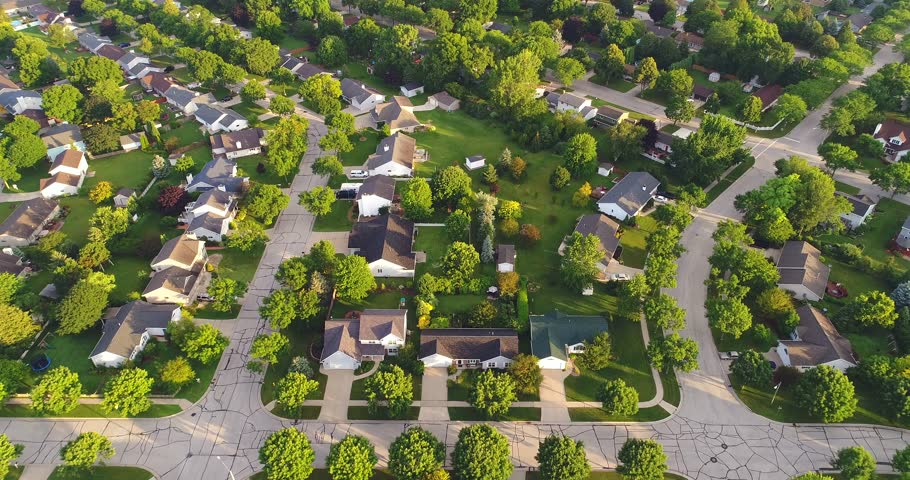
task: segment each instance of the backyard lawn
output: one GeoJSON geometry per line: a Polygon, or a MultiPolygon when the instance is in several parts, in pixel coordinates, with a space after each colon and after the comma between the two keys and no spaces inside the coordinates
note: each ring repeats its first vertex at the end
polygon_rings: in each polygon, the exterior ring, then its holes
{"type": "Polygon", "coordinates": [[[368,156],[374,154],[381,137],[381,133],[372,129],[365,129],[351,135],[349,138],[354,147],[353,151],[340,153],[338,157],[344,166],[361,166],[365,164],[368,156]]]}
{"type": "Polygon", "coordinates": [[[205,137],[202,132],[199,124],[195,121],[189,120],[185,120],[184,123],[177,128],[161,132],[161,137],[164,142],[167,142],[169,138],[174,137],[178,139],[177,147],[182,147],[190,145],[197,142],[201,142],[205,140],[205,137]]]}
{"type": "MultiPolygon", "coordinates": [[[[96,394],[102,392],[105,381],[113,375],[116,371],[105,369],[97,369],[88,358],[100,338],[102,330],[100,321],[95,326],[81,333],[72,335],[60,335],[50,332],[44,339],[47,348],[38,350],[34,354],[43,353],[50,357],[53,366],[66,366],[72,371],[78,374],[83,387],[83,394],[96,394]]],[[[40,380],[40,375],[35,382],[40,380]]]]}
{"type": "Polygon", "coordinates": [[[278,362],[268,366],[261,391],[261,399],[264,406],[274,400],[275,387],[278,381],[286,375],[292,359],[299,356],[307,359],[316,374],[316,379],[321,387],[307,398],[312,399],[322,399],[324,394],[327,379],[324,374],[318,373],[319,365],[318,360],[310,355],[310,346],[317,342],[321,342],[322,329],[320,324],[318,331],[314,329],[306,329],[299,321],[294,323],[288,328],[282,331],[290,340],[290,347],[280,356],[278,362]]]}
{"type": "Polygon", "coordinates": [[[885,262],[892,258],[898,260],[898,264],[904,269],[910,267],[910,262],[899,255],[892,255],[885,250],[889,248],[892,239],[899,233],[904,222],[910,215],[910,206],[898,202],[888,198],[881,198],[875,208],[872,216],[866,220],[862,235],[853,237],[847,234],[822,236],[822,240],[838,243],[848,242],[860,246],[865,254],[880,262],[885,262]]]}
{"type": "Polygon", "coordinates": [[[216,254],[221,255],[221,259],[217,267],[216,271],[219,275],[223,276],[247,283],[251,282],[258,267],[259,261],[264,251],[264,247],[260,247],[247,252],[243,252],[237,249],[232,249],[228,248],[211,252],[210,255],[216,254]]]}
{"type": "Polygon", "coordinates": [[[107,181],[112,183],[115,191],[121,188],[131,188],[140,192],[145,187],[152,177],[151,172],[151,164],[155,155],[137,150],[116,155],[96,160],[92,160],[89,164],[89,169],[94,172],[94,176],[85,179],[83,188],[87,191],[102,181],[107,181]]]}
{"type": "Polygon", "coordinates": [[[346,200],[340,200],[335,202],[332,206],[331,212],[327,215],[316,217],[314,224],[313,230],[319,232],[347,232],[351,230],[352,226],[351,214],[353,216],[353,202],[346,200]]]}
{"type": "Polygon", "coordinates": [[[658,228],[658,223],[649,216],[641,216],[637,218],[637,228],[623,227],[623,233],[619,243],[623,247],[623,251],[620,260],[622,264],[634,268],[643,268],[646,255],[646,244],[647,236],[658,228]]]}
{"type": "Polygon", "coordinates": [[[837,181],[835,182],[836,191],[844,193],[851,195],[855,195],[860,193],[860,188],[837,181]]]}
{"type": "MultiPolygon", "coordinates": [[[[287,185],[287,179],[294,177],[291,175],[287,177],[282,177],[274,173],[268,166],[266,158],[264,154],[260,155],[253,155],[239,158],[235,160],[238,166],[238,170],[242,170],[244,175],[249,177],[252,183],[259,183],[283,186],[287,185]],[[265,167],[263,173],[259,173],[258,166],[260,163],[265,167]]],[[[298,171],[295,167],[294,172],[298,171]]]]}

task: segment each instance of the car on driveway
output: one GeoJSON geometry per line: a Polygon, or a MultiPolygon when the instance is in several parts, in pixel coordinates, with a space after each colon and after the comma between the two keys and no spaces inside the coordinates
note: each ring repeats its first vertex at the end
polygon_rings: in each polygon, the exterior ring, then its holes
{"type": "Polygon", "coordinates": [[[127,48],[131,46],[132,45],[128,42],[123,42],[119,44],[119,47],[123,48],[127,48]]]}
{"type": "Polygon", "coordinates": [[[219,100],[222,102],[227,102],[232,100],[234,96],[228,95],[223,97],[219,100]]]}
{"type": "Polygon", "coordinates": [[[665,197],[661,195],[656,195],[654,198],[655,202],[660,203],[664,203],[668,202],[668,199],[665,197]]]}
{"type": "Polygon", "coordinates": [[[735,359],[739,357],[739,353],[735,351],[730,351],[728,352],[719,352],[719,356],[721,360],[731,360],[735,359]]]}
{"type": "Polygon", "coordinates": [[[622,273],[616,273],[611,276],[611,280],[616,281],[626,281],[630,280],[630,278],[628,274],[622,273]]]}
{"type": "Polygon", "coordinates": [[[351,178],[365,178],[369,177],[369,173],[367,171],[363,170],[353,170],[349,172],[348,176],[351,178]]]}

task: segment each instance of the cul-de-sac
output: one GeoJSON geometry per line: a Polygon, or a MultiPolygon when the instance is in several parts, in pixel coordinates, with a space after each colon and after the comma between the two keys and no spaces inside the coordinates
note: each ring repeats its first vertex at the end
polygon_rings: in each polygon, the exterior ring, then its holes
{"type": "Polygon", "coordinates": [[[0,0],[0,480],[900,480],[910,473],[910,0],[0,0]]]}

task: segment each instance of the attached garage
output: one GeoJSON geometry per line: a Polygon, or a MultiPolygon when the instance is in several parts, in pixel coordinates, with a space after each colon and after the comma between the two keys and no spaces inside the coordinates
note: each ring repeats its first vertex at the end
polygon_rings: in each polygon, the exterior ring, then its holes
{"type": "Polygon", "coordinates": [[[360,366],[360,362],[344,353],[339,351],[334,353],[322,360],[322,367],[328,369],[343,369],[354,370],[360,366]]]}
{"type": "Polygon", "coordinates": [[[542,369],[546,369],[563,370],[566,368],[567,364],[566,360],[560,359],[552,356],[538,360],[538,366],[542,369]]]}

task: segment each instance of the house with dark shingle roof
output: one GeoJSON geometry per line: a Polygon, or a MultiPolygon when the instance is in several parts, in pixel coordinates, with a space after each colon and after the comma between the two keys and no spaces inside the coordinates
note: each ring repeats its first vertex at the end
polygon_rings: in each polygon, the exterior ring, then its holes
{"type": "Polygon", "coordinates": [[[151,263],[153,273],[149,283],[143,292],[143,296],[147,302],[157,304],[190,304],[194,302],[207,276],[205,269],[208,259],[204,241],[197,240],[188,235],[182,235],[166,242],[151,263]]]}
{"type": "Polygon", "coordinates": [[[59,204],[55,201],[43,198],[36,198],[22,202],[13,211],[0,225],[0,247],[19,247],[26,246],[36,241],[46,225],[57,216],[60,210],[59,204]]]}
{"type": "Polygon", "coordinates": [[[236,162],[225,157],[219,157],[207,162],[198,175],[187,174],[187,192],[205,191],[218,188],[227,192],[237,194],[243,191],[249,182],[249,177],[237,177],[237,166],[236,162]]]}
{"type": "Polygon", "coordinates": [[[426,367],[439,367],[446,368],[453,365],[458,368],[492,368],[503,369],[508,367],[519,352],[519,341],[517,332],[513,329],[453,328],[445,329],[422,329],[420,337],[420,347],[419,358],[426,367]]]}
{"type": "Polygon", "coordinates": [[[396,356],[400,347],[404,346],[407,332],[407,309],[367,309],[360,313],[359,318],[340,320],[330,320],[325,322],[324,331],[324,344],[320,362],[325,369],[346,369],[353,370],[359,367],[363,361],[382,361],[387,356],[396,356]]]}
{"type": "Polygon", "coordinates": [[[199,99],[200,94],[183,86],[172,83],[162,95],[168,103],[178,108],[183,113],[187,115],[195,113],[200,103],[205,103],[196,101],[205,99],[199,99]]]}
{"type": "MultiPolygon", "coordinates": [[[[598,238],[603,253],[603,257],[596,265],[601,272],[605,272],[608,266],[614,259],[617,254],[617,250],[622,251],[619,247],[620,237],[620,226],[616,221],[601,213],[594,213],[583,215],[579,220],[574,231],[584,236],[593,235],[598,238]]],[[[565,238],[558,248],[558,254],[563,255],[566,246],[566,240],[565,238]]]]}
{"type": "Polygon", "coordinates": [[[614,126],[625,120],[629,117],[629,113],[625,111],[607,106],[602,106],[597,108],[596,114],[594,118],[595,123],[602,126],[614,126]]]}
{"type": "Polygon", "coordinates": [[[166,328],[172,323],[181,319],[181,306],[171,304],[155,305],[140,301],[134,301],[120,307],[109,309],[104,318],[102,335],[89,357],[96,367],[119,368],[128,360],[134,360],[150,340],[164,341],[166,328]]]}
{"type": "Polygon", "coordinates": [[[87,50],[95,54],[102,46],[112,43],[109,37],[98,35],[89,31],[84,31],[77,35],[78,43],[87,50]]]}
{"type": "Polygon", "coordinates": [[[407,97],[401,96],[393,96],[391,101],[377,105],[371,114],[373,120],[378,124],[384,124],[389,126],[390,133],[394,134],[401,131],[408,132],[413,132],[418,127],[422,125],[413,112],[413,104],[407,97]]]}
{"type": "Polygon", "coordinates": [[[292,55],[287,55],[281,67],[291,71],[293,73],[301,80],[306,80],[311,77],[318,75],[330,75],[332,74],[316,65],[309,63],[306,58],[302,59],[296,57],[292,55]]]}
{"type": "Polygon", "coordinates": [[[357,254],[364,257],[370,266],[371,271],[374,277],[413,277],[416,264],[416,256],[413,251],[414,223],[398,215],[387,214],[360,221],[354,224],[348,243],[349,254],[357,254]]]}
{"type": "Polygon", "coordinates": [[[552,369],[565,370],[570,355],[584,353],[585,347],[583,342],[590,342],[598,335],[608,330],[608,323],[603,317],[570,315],[564,314],[558,311],[554,311],[544,315],[530,315],[530,333],[532,354],[539,359],[538,364],[541,369],[552,369]]]}
{"type": "Polygon", "coordinates": [[[892,162],[897,162],[902,160],[910,151],[910,125],[894,119],[886,119],[884,122],[877,125],[873,133],[873,137],[884,145],[886,159],[892,162]]]}
{"type": "Polygon", "coordinates": [[[231,109],[203,104],[199,104],[194,113],[195,119],[211,134],[217,133],[222,131],[235,132],[245,129],[249,127],[249,123],[247,119],[238,113],[231,109]]]}
{"type": "Polygon", "coordinates": [[[357,203],[359,216],[364,217],[369,217],[379,215],[381,209],[391,207],[394,198],[396,181],[390,177],[383,175],[370,176],[362,183],[357,192],[355,200],[357,203]]]}
{"type": "Polygon", "coordinates": [[[411,176],[417,154],[416,139],[399,132],[381,140],[377,146],[376,153],[368,157],[366,166],[371,176],[384,175],[392,177],[401,176],[411,176]]]}
{"type": "Polygon", "coordinates": [[[116,62],[127,53],[124,49],[116,45],[109,43],[105,43],[98,48],[95,53],[100,56],[104,57],[116,62]]]}
{"type": "Polygon", "coordinates": [[[341,82],[342,96],[343,100],[350,104],[355,108],[359,110],[372,110],[376,105],[385,101],[385,96],[363,84],[362,82],[348,78],[344,78],[341,82]]]}
{"type": "Polygon", "coordinates": [[[237,204],[236,198],[233,194],[217,189],[212,189],[202,193],[195,201],[187,205],[186,210],[181,220],[187,224],[186,232],[189,237],[201,240],[207,240],[220,242],[228,231],[229,227],[235,216],[237,204]]]}
{"type": "Polygon", "coordinates": [[[646,172],[630,172],[618,182],[597,201],[598,210],[621,221],[639,214],[656,193],[661,183],[654,177],[646,172]]]}
{"type": "Polygon", "coordinates": [[[433,95],[428,98],[428,104],[444,111],[451,112],[460,109],[460,100],[450,95],[448,92],[443,91],[433,95]]]}
{"type": "Polygon", "coordinates": [[[846,369],[857,366],[858,362],[854,356],[852,345],[848,339],[840,335],[833,323],[820,311],[809,305],[804,305],[796,309],[799,319],[799,324],[792,334],[790,340],[780,340],[776,350],[782,361],[783,365],[796,368],[802,372],[821,365],[825,365],[844,372],[846,369]]]}
{"type": "Polygon", "coordinates": [[[806,241],[787,241],[782,248],[777,262],[777,266],[780,274],[779,287],[792,293],[799,299],[814,301],[819,301],[824,297],[830,272],[830,267],[821,261],[821,252],[806,241]]]}
{"type": "Polygon", "coordinates": [[[849,229],[855,229],[862,225],[873,212],[876,205],[876,202],[866,195],[860,195],[856,196],[847,194],[840,192],[836,192],[835,194],[849,201],[852,207],[852,211],[839,215],[849,229]]]}
{"type": "Polygon", "coordinates": [[[13,115],[18,115],[29,110],[38,110],[42,109],[42,95],[32,90],[9,89],[5,89],[0,95],[0,105],[9,113],[13,115]]]}
{"type": "Polygon", "coordinates": [[[692,99],[705,102],[715,93],[714,89],[697,84],[696,83],[693,87],[692,99]]]}
{"type": "Polygon", "coordinates": [[[264,130],[260,128],[252,128],[234,132],[230,132],[211,136],[210,141],[212,148],[212,152],[214,156],[222,155],[230,159],[239,158],[258,154],[262,152],[262,148],[266,143],[264,130]]]}
{"type": "Polygon", "coordinates": [[[783,93],[783,87],[778,84],[769,84],[760,88],[751,95],[760,99],[762,103],[762,111],[764,112],[773,106],[778,100],[783,93]]]}
{"type": "Polygon", "coordinates": [[[517,256],[515,246],[510,244],[498,244],[496,251],[497,272],[513,272],[515,268],[517,256]]]}
{"type": "Polygon", "coordinates": [[[47,157],[49,162],[53,162],[61,152],[67,149],[74,148],[83,152],[87,151],[82,135],[80,127],[72,124],[58,124],[43,131],[40,136],[47,149],[47,157]]]}

